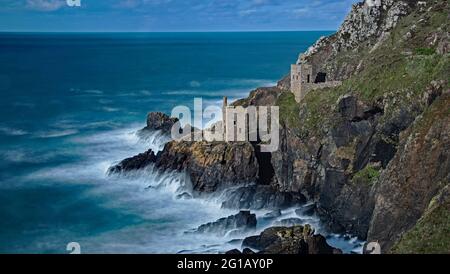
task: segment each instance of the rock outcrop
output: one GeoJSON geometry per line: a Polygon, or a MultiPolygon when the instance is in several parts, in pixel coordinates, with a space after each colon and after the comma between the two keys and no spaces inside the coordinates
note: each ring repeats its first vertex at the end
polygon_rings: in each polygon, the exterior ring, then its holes
{"type": "Polygon", "coordinates": [[[323,236],[314,234],[314,232],[309,225],[304,226],[295,226],[287,228],[285,227],[272,227],[265,230],[259,235],[248,237],[243,241],[242,246],[259,251],[258,254],[337,254],[342,254],[341,250],[331,247],[323,236]]]}
{"type": "Polygon", "coordinates": [[[401,18],[409,14],[417,5],[419,1],[415,1],[411,0],[407,1],[382,0],[382,6],[370,6],[363,2],[354,4],[351,11],[347,16],[340,28],[334,35],[327,37],[323,37],[317,41],[314,45],[309,48],[304,57],[308,62],[321,71],[326,71],[328,80],[330,81],[347,79],[356,72],[360,61],[348,57],[361,50],[373,49],[388,38],[391,30],[395,27],[401,18]]]}
{"type": "Polygon", "coordinates": [[[255,184],[251,185],[238,187],[227,191],[226,199],[222,204],[223,208],[253,209],[255,210],[262,209],[282,209],[302,204],[306,202],[306,198],[301,194],[297,192],[283,192],[269,185],[260,185],[255,184]]]}
{"type": "Polygon", "coordinates": [[[110,168],[110,172],[129,171],[142,168],[153,163],[156,168],[162,172],[167,171],[173,171],[186,172],[194,191],[210,193],[229,186],[254,183],[258,177],[258,165],[253,146],[249,143],[229,143],[221,142],[213,143],[203,142],[171,141],[165,145],[164,149],[156,155],[151,151],[126,159],[117,165],[110,168]]]}
{"type": "MultiPolygon", "coordinates": [[[[381,176],[379,181],[374,187],[375,204],[368,237],[369,241],[380,241],[384,250],[389,250],[392,246],[402,235],[413,227],[429,206],[434,197],[450,186],[450,94],[446,94],[440,98],[415,122],[413,126],[403,133],[398,152],[386,170],[381,176]]],[[[436,206],[445,201],[434,200],[436,206]]]]}
{"type": "Polygon", "coordinates": [[[145,128],[142,130],[150,130],[155,131],[159,130],[165,133],[170,134],[172,128],[174,124],[178,122],[178,118],[173,118],[163,113],[159,112],[152,112],[148,114],[147,119],[147,124],[145,128]]]}
{"type": "Polygon", "coordinates": [[[250,93],[250,95],[246,98],[240,99],[233,103],[234,106],[238,106],[247,107],[251,105],[254,106],[271,106],[275,105],[276,102],[278,97],[281,92],[280,88],[274,87],[264,87],[262,88],[258,88],[250,93]]]}
{"type": "Polygon", "coordinates": [[[231,233],[235,234],[246,233],[255,229],[257,224],[256,215],[249,212],[251,211],[240,211],[238,214],[229,216],[225,218],[222,218],[214,222],[208,223],[200,226],[196,229],[195,233],[204,233],[215,234],[221,236],[231,233]]]}
{"type": "Polygon", "coordinates": [[[425,211],[432,198],[448,184],[449,178],[447,138],[449,130],[442,125],[448,122],[450,105],[445,95],[448,91],[449,56],[442,53],[437,45],[446,43],[433,41],[448,41],[447,23],[448,3],[441,1],[422,3],[415,1],[383,1],[384,5],[379,8],[369,8],[362,3],[354,6],[352,11],[336,35],[319,40],[306,54],[308,61],[328,72],[330,79],[348,79],[342,87],[311,92],[296,108],[286,98],[286,93],[279,97],[280,112],[287,111],[283,120],[280,150],[272,154],[272,162],[275,172],[274,183],[280,191],[300,192],[317,203],[316,211],[333,231],[355,234],[361,238],[381,242],[383,252],[387,252],[404,233],[414,227],[425,211]],[[412,129],[422,120],[425,125],[432,125],[433,131],[423,134],[429,137],[419,141],[412,129]],[[435,71],[430,75],[417,63],[433,59],[435,71]],[[414,24],[414,35],[404,36],[403,40],[397,37],[410,31],[410,24],[414,24]],[[395,67],[387,75],[382,71],[391,66],[395,67]],[[408,72],[403,72],[405,67],[414,68],[408,72]],[[397,35],[395,39],[385,40],[392,35],[397,35]],[[424,118],[431,111],[430,118],[424,118]]]}
{"type": "Polygon", "coordinates": [[[152,150],[148,150],[148,151],[132,157],[123,160],[118,164],[109,168],[108,171],[109,174],[120,173],[133,170],[137,170],[142,169],[150,165],[151,164],[155,163],[155,162],[157,158],[153,151],[152,150]]]}
{"type": "Polygon", "coordinates": [[[160,171],[173,171],[186,172],[195,191],[211,193],[229,186],[253,183],[257,180],[259,171],[254,149],[250,143],[231,143],[219,142],[215,143],[201,142],[176,142],[174,141],[167,144],[162,152],[158,153],[155,165],[160,171]]]}

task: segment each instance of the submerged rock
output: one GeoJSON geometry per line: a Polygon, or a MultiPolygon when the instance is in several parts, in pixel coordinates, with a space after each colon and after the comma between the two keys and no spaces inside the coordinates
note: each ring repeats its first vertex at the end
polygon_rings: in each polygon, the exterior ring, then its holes
{"type": "Polygon", "coordinates": [[[265,230],[258,236],[247,237],[243,242],[242,246],[254,249],[259,250],[261,254],[342,254],[341,250],[329,246],[325,238],[321,235],[314,235],[314,232],[309,225],[304,226],[296,226],[288,228],[284,227],[272,227],[265,230]]]}
{"type": "Polygon", "coordinates": [[[251,214],[250,211],[240,211],[238,214],[229,216],[225,218],[222,218],[214,222],[209,223],[199,226],[195,232],[198,233],[210,233],[219,235],[223,236],[230,232],[236,233],[242,233],[250,231],[256,228],[257,221],[255,214],[251,214]]]}
{"type": "Polygon", "coordinates": [[[177,199],[181,199],[188,200],[193,198],[193,197],[190,193],[186,192],[184,192],[182,193],[177,195],[176,198],[177,199]]]}
{"type": "Polygon", "coordinates": [[[283,219],[274,223],[275,226],[283,226],[288,227],[297,225],[301,225],[303,222],[303,220],[299,218],[285,218],[287,219],[283,219]]]}
{"type": "Polygon", "coordinates": [[[295,210],[295,213],[299,216],[313,216],[315,213],[316,209],[317,209],[315,204],[309,204],[311,205],[306,205],[303,207],[295,210]]]}
{"type": "Polygon", "coordinates": [[[272,219],[280,217],[282,214],[281,210],[280,209],[276,209],[278,210],[275,210],[265,214],[263,217],[265,219],[272,219]]]}

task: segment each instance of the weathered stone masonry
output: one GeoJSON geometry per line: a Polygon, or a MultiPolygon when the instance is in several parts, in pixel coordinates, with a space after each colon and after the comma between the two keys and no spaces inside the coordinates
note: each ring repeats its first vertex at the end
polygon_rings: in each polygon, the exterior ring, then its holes
{"type": "Polygon", "coordinates": [[[325,72],[317,71],[315,67],[311,64],[310,64],[303,58],[303,54],[301,54],[296,64],[291,65],[291,74],[290,78],[291,82],[291,91],[294,93],[296,101],[299,102],[303,100],[303,99],[309,91],[329,87],[335,87],[341,85],[341,81],[327,81],[327,76],[325,72]]]}

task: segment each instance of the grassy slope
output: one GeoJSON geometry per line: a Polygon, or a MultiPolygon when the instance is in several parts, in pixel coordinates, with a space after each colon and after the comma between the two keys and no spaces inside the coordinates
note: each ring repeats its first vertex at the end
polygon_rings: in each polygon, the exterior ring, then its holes
{"type": "Polygon", "coordinates": [[[396,245],[392,248],[391,252],[401,254],[437,254],[450,253],[450,201],[447,202],[436,207],[428,210],[424,215],[417,223],[414,228],[407,232],[396,245]]]}
{"type": "MultiPolygon", "coordinates": [[[[432,80],[446,80],[448,89],[450,81],[450,56],[437,54],[435,48],[430,48],[425,41],[430,34],[447,23],[448,9],[427,12],[425,16],[429,17],[425,23],[417,23],[424,15],[415,13],[403,18],[386,41],[374,51],[369,53],[369,49],[362,49],[355,53],[344,53],[336,59],[344,59],[348,62],[358,62],[362,60],[362,71],[344,82],[342,86],[335,88],[329,88],[313,91],[306,95],[301,107],[304,113],[302,121],[297,120],[298,113],[293,96],[284,95],[279,97],[278,104],[282,113],[281,119],[293,128],[299,130],[306,135],[322,136],[324,125],[331,123],[335,114],[334,107],[339,97],[345,94],[356,94],[366,103],[371,104],[385,96],[395,97],[395,106],[410,105],[419,99],[426,88],[432,80]],[[413,24],[417,26],[412,38],[406,40],[403,38],[413,24]]],[[[389,109],[384,117],[389,118],[389,111],[394,112],[396,107],[389,109]]]]}

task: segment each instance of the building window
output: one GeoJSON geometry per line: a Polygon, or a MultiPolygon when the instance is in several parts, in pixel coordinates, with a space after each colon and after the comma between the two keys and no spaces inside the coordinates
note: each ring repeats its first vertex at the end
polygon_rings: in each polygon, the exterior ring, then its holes
{"type": "Polygon", "coordinates": [[[310,83],[310,78],[311,78],[309,73],[307,76],[307,83],[310,83]]]}

